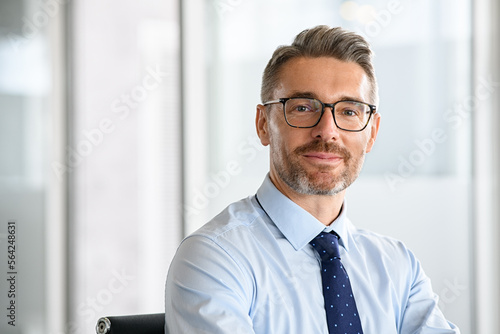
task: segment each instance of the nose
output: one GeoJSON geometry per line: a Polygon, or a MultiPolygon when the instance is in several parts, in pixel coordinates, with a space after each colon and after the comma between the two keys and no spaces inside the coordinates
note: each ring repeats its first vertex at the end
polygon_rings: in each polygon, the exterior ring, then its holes
{"type": "Polygon", "coordinates": [[[337,140],[339,136],[339,129],[335,123],[333,113],[333,108],[329,106],[325,106],[324,112],[319,122],[316,126],[312,128],[312,136],[316,138],[322,138],[324,141],[337,140]]]}

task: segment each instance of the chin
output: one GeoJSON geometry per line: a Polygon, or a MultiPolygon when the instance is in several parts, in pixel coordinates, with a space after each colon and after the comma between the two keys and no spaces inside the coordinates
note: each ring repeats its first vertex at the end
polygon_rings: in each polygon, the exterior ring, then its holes
{"type": "Polygon", "coordinates": [[[341,192],[345,190],[350,184],[347,179],[343,178],[335,180],[335,177],[331,175],[324,175],[319,176],[304,176],[297,179],[293,184],[289,184],[289,186],[299,193],[303,194],[312,195],[336,195],[341,192]]]}

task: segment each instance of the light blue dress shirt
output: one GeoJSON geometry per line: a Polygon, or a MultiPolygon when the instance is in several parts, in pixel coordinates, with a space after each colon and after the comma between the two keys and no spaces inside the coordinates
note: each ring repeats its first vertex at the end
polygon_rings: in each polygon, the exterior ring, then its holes
{"type": "Polygon", "coordinates": [[[235,334],[246,333],[269,334],[328,334],[321,280],[320,260],[309,242],[320,232],[335,230],[340,236],[340,253],[343,264],[350,278],[363,329],[365,334],[388,334],[459,333],[459,329],[445,319],[438,307],[438,299],[432,290],[430,282],[414,255],[399,241],[357,228],[346,217],[345,205],[337,219],[327,227],[276,189],[268,175],[256,195],[232,204],[207,224],[183,240],[170,266],[166,284],[166,333],[220,333],[235,334]]]}

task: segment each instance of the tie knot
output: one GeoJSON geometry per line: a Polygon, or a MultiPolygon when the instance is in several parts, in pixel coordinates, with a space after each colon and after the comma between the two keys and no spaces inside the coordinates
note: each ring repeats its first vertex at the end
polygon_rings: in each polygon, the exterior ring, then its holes
{"type": "Polygon", "coordinates": [[[322,261],[328,261],[332,258],[338,258],[340,261],[340,257],[338,241],[338,237],[336,234],[332,233],[321,232],[320,234],[313,239],[310,243],[313,246],[320,256],[322,261]]]}

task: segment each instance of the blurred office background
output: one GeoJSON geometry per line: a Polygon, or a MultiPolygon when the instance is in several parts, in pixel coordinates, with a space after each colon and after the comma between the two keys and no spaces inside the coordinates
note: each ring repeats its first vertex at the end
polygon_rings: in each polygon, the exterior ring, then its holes
{"type": "Polygon", "coordinates": [[[98,316],[163,312],[164,283],[170,261],[182,237],[199,227],[231,202],[255,193],[268,170],[268,149],[261,146],[254,131],[255,106],[259,103],[260,76],[275,47],[289,43],[300,30],[320,24],[345,27],[365,35],[372,45],[380,88],[381,129],[374,151],[368,155],[363,173],[347,194],[349,215],[355,224],[403,240],[418,256],[441,299],[440,305],[448,319],[460,326],[463,333],[495,333],[499,325],[499,262],[500,88],[500,7],[496,0],[375,0],[336,1],[272,0],[99,1],[95,0],[1,0],[0,5],[0,263],[0,332],[29,334],[92,333],[98,316]],[[7,221],[17,222],[17,326],[9,326],[6,320],[7,221]]]}

